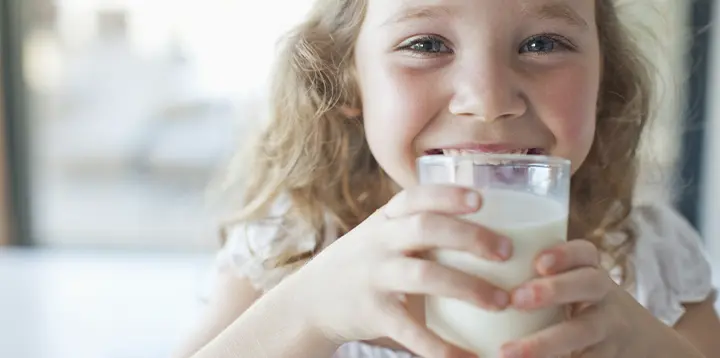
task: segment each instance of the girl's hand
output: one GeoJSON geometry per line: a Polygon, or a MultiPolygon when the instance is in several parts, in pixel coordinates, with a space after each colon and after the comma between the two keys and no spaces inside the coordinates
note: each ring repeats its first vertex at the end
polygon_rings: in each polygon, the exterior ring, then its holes
{"type": "Polygon", "coordinates": [[[412,316],[406,308],[407,295],[431,295],[449,297],[469,302],[486,310],[501,310],[509,304],[508,293],[476,277],[421,258],[425,250],[446,249],[466,251],[488,260],[507,260],[511,254],[511,241],[472,223],[459,219],[455,216],[474,212],[480,208],[481,198],[476,191],[450,186],[420,186],[399,194],[384,207],[343,237],[339,239],[286,281],[292,287],[294,308],[303,312],[311,326],[320,330],[329,339],[337,343],[388,337],[423,357],[464,357],[473,355],[449,344],[427,329],[419,317],[412,316]]]}
{"type": "Polygon", "coordinates": [[[648,349],[646,340],[639,337],[643,330],[635,328],[638,322],[648,322],[647,313],[635,300],[613,281],[600,265],[598,251],[592,243],[584,240],[574,240],[543,252],[537,257],[536,268],[541,277],[524,284],[513,292],[512,305],[519,310],[533,310],[556,305],[569,305],[571,319],[518,341],[510,343],[503,347],[503,358],[547,358],[564,357],[593,358],[644,357],[648,349]]]}

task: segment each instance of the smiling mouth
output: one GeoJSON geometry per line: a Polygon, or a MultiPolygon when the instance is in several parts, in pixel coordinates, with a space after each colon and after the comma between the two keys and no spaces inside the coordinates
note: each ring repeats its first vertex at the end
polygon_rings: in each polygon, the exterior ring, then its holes
{"type": "Polygon", "coordinates": [[[472,149],[433,149],[425,151],[425,155],[435,155],[456,156],[465,155],[488,154],[504,154],[527,155],[543,155],[547,152],[542,148],[538,148],[534,147],[532,148],[525,148],[505,150],[494,150],[472,149]]]}

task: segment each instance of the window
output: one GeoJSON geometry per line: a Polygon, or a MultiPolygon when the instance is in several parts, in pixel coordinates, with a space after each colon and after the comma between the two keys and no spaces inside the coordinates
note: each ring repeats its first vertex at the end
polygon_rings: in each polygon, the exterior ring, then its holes
{"type": "Polygon", "coordinates": [[[256,2],[217,0],[96,1],[92,0],[24,0],[25,30],[22,37],[24,80],[28,93],[26,101],[28,111],[33,232],[35,242],[42,245],[135,248],[202,248],[215,245],[217,213],[206,205],[207,185],[241,140],[242,136],[259,116],[261,97],[278,36],[300,18],[310,3],[306,0],[256,2]]]}
{"type": "MultiPolygon", "coordinates": [[[[31,210],[33,238],[37,244],[140,248],[205,248],[215,245],[217,214],[206,200],[207,185],[261,115],[264,87],[278,36],[301,17],[313,0],[271,0],[260,2],[237,0],[23,0],[22,53],[29,129],[31,210]]],[[[682,100],[678,94],[685,71],[685,2],[624,1],[623,12],[660,41],[643,41],[651,59],[657,59],[662,82],[658,110],[661,115],[654,123],[645,152],[650,154],[645,162],[648,185],[644,186],[645,195],[670,197],[667,182],[671,184],[677,159],[682,100]]]]}

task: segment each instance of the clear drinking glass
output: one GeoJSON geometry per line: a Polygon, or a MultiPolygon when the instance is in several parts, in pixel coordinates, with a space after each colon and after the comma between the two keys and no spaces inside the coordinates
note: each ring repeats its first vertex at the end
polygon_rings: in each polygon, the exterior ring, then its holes
{"type": "MultiPolygon", "coordinates": [[[[451,184],[478,189],[483,197],[483,207],[477,212],[463,217],[493,230],[511,239],[514,246],[513,258],[506,262],[490,262],[464,252],[436,249],[431,258],[443,264],[478,276],[504,289],[510,290],[536,276],[533,264],[536,257],[541,250],[558,245],[566,240],[568,220],[571,169],[570,162],[566,159],[543,156],[503,154],[473,154],[454,156],[439,155],[422,157],[417,160],[420,184],[451,184]]],[[[448,341],[486,358],[500,357],[500,346],[512,340],[524,337],[559,321],[564,318],[564,311],[560,306],[531,312],[521,312],[510,309],[500,312],[489,312],[465,302],[441,297],[427,297],[426,302],[426,321],[429,328],[448,341]]]]}

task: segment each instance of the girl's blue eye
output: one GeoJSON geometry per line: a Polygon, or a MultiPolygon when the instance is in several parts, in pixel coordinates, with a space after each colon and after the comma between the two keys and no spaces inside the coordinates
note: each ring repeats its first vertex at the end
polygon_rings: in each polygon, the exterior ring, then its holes
{"type": "Polygon", "coordinates": [[[520,53],[534,53],[541,54],[550,53],[556,51],[560,46],[560,49],[567,49],[569,46],[563,43],[559,40],[553,38],[549,36],[542,35],[540,36],[534,36],[527,40],[523,43],[520,49],[520,53]]]}
{"type": "Polygon", "coordinates": [[[428,55],[432,55],[453,52],[448,47],[443,40],[435,37],[428,37],[424,37],[413,39],[407,42],[407,45],[402,46],[402,49],[420,54],[428,55]]]}

